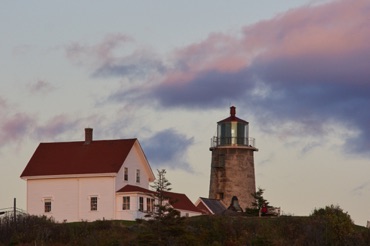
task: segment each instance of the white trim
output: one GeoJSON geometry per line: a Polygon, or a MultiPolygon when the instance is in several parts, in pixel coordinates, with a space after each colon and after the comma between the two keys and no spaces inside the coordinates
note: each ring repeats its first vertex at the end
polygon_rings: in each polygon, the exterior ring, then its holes
{"type": "Polygon", "coordinates": [[[211,214],[215,214],[214,213],[207,205],[201,198],[198,198],[198,199],[195,204],[196,208],[199,204],[200,203],[202,203],[208,210],[211,214]]]}

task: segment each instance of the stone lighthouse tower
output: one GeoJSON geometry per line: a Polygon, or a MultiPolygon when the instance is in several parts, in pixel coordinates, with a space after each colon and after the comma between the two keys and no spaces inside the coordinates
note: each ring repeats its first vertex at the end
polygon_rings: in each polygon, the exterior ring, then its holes
{"type": "Polygon", "coordinates": [[[230,115],[227,119],[222,120],[217,123],[217,135],[211,141],[210,150],[212,153],[209,198],[222,200],[226,205],[230,205],[231,200],[235,196],[238,198],[239,204],[242,209],[252,206],[253,197],[250,194],[256,192],[254,164],[254,151],[259,151],[255,146],[255,140],[249,137],[249,122],[236,117],[236,109],[233,105],[230,109],[230,115]]]}

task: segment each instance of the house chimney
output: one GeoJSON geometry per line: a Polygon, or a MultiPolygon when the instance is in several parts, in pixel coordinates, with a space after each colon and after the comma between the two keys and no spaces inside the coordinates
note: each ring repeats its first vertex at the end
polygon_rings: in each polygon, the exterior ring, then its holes
{"type": "Polygon", "coordinates": [[[235,116],[236,114],[236,107],[235,106],[231,106],[230,109],[230,114],[231,116],[235,116]]]}
{"type": "Polygon", "coordinates": [[[93,128],[85,128],[85,143],[83,144],[90,144],[93,140],[93,128]]]}

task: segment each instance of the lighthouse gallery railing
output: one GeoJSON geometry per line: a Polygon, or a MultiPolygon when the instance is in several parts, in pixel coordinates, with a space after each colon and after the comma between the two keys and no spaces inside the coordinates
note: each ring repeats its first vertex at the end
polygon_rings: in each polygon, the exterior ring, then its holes
{"type": "Polygon", "coordinates": [[[256,147],[255,143],[255,139],[250,137],[246,138],[240,137],[224,137],[220,138],[215,136],[211,139],[211,147],[226,146],[241,146],[252,147],[256,147]]]}

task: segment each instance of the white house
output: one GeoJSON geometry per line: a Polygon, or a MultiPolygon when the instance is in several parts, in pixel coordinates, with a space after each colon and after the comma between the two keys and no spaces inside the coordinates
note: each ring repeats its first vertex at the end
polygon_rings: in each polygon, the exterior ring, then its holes
{"type": "MultiPolygon", "coordinates": [[[[27,181],[27,213],[35,215],[45,215],[53,218],[58,222],[90,221],[99,220],[133,220],[144,217],[147,211],[153,210],[153,191],[149,191],[149,184],[156,178],[137,139],[101,140],[93,141],[92,129],[88,127],[85,131],[85,141],[69,142],[40,143],[20,177],[27,181]]],[[[200,211],[194,205],[194,214],[200,211]]]]}

